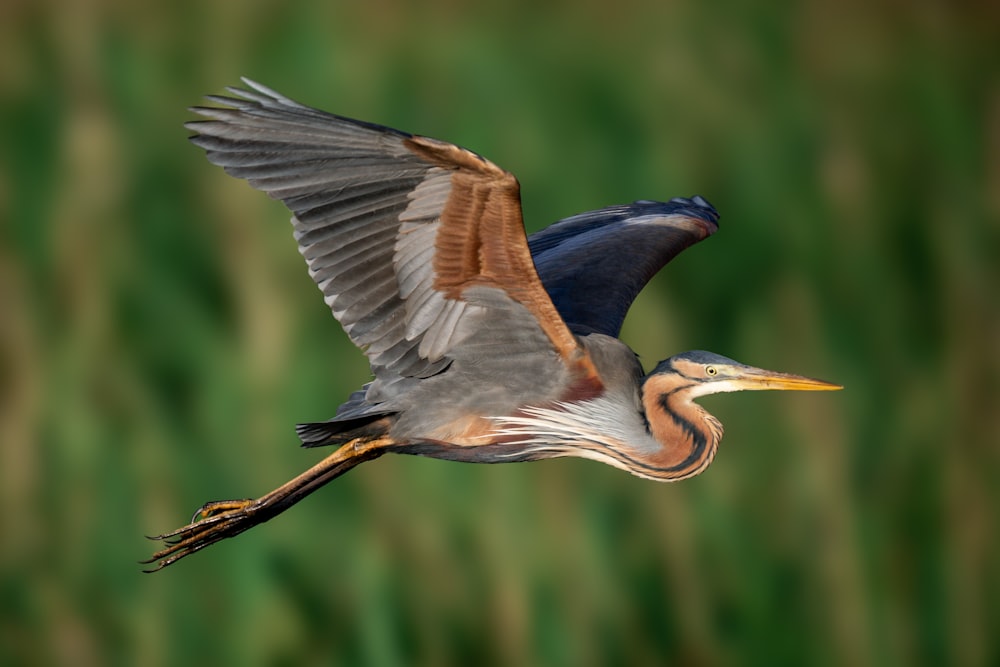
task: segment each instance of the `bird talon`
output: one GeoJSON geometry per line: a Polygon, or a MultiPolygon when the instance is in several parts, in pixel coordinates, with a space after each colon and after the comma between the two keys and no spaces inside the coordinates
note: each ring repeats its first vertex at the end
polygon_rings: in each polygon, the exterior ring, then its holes
{"type": "Polygon", "coordinates": [[[148,538],[160,542],[165,546],[140,564],[156,564],[144,572],[155,572],[203,548],[228,537],[236,535],[254,525],[253,499],[218,501],[207,503],[195,512],[190,523],[173,531],[148,538]]]}

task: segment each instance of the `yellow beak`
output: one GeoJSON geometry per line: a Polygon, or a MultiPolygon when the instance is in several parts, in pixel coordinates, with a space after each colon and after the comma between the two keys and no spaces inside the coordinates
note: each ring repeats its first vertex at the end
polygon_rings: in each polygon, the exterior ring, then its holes
{"type": "Polygon", "coordinates": [[[734,390],[784,390],[807,391],[829,391],[843,389],[843,386],[808,377],[751,367],[741,367],[730,381],[736,386],[734,390]]]}

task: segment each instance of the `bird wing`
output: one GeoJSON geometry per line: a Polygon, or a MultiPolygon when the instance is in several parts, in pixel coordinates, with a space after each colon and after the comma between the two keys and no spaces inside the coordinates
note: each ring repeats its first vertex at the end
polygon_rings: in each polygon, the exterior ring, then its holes
{"type": "Polygon", "coordinates": [[[668,202],[639,201],[629,205],[611,207],[574,216],[558,222],[530,236],[528,242],[538,275],[563,320],[577,334],[601,333],[617,337],[628,310],[641,289],[663,266],[684,249],[714,233],[718,228],[718,213],[704,198],[697,196],[691,199],[676,198],[668,202]]]}
{"type": "Polygon", "coordinates": [[[524,306],[555,351],[568,365],[586,361],[585,353],[558,314],[534,270],[522,222],[518,183],[513,175],[472,152],[447,143],[329,114],[300,104],[244,78],[247,89],[227,88],[234,97],[209,96],[209,100],[223,106],[192,109],[206,119],[186,124],[197,133],[191,140],[206,150],[209,160],[282,202],[292,211],[295,236],[310,273],[348,337],[368,355],[376,380],[367,389],[368,400],[402,378],[426,378],[442,371],[450,363],[449,354],[475,331],[473,313],[524,306]],[[462,299],[468,289],[499,287],[506,299],[462,299]]]}

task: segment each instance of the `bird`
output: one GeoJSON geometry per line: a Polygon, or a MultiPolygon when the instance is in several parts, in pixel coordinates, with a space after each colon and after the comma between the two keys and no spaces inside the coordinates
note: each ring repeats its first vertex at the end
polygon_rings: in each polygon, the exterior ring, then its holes
{"type": "Polygon", "coordinates": [[[349,396],[328,421],[299,424],[295,429],[304,447],[334,446],[334,451],[308,470],[261,497],[205,503],[183,528],[151,537],[162,547],[145,562],[152,572],[272,518],[357,465],[391,453],[477,463],[520,462],[571,456],[594,460],[654,481],[678,481],[698,475],[713,462],[724,426],[694,400],[711,394],[749,390],[837,390],[842,386],[803,376],[759,369],[707,351],[689,351],[671,356],[646,373],[636,354],[618,337],[628,309],[647,282],[681,251],[718,231],[719,212],[702,196],[665,201],[641,200],[571,216],[527,237],[516,177],[480,155],[450,143],[316,110],[243,77],[243,85],[190,110],[202,118],[184,124],[212,163],[285,204],[292,214],[293,237],[332,314],[370,362],[371,380],[349,396]]]}

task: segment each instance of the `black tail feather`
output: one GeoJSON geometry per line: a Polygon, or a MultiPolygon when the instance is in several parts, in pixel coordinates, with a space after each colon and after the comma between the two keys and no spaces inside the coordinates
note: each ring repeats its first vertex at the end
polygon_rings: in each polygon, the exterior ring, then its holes
{"type": "Polygon", "coordinates": [[[356,439],[369,440],[375,439],[386,435],[393,421],[392,415],[379,414],[362,417],[339,420],[335,419],[323,422],[304,423],[296,425],[296,431],[304,447],[308,448],[333,445],[341,445],[356,439]]]}

